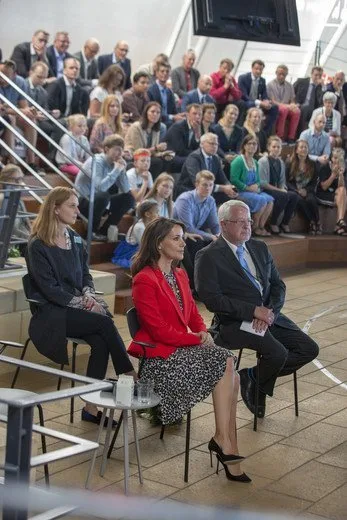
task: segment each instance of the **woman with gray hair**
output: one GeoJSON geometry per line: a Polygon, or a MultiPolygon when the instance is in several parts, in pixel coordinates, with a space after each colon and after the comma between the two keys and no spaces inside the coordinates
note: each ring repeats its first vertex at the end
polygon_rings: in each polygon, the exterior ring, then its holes
{"type": "Polygon", "coordinates": [[[347,236],[347,225],[344,219],[347,205],[346,183],[345,174],[346,169],[345,162],[345,153],[343,149],[339,148],[333,148],[330,157],[329,163],[321,167],[319,171],[319,183],[318,181],[316,196],[319,203],[326,206],[337,207],[337,220],[334,233],[339,236],[347,236]]]}
{"type": "Polygon", "coordinates": [[[341,135],[341,113],[333,108],[335,105],[337,100],[337,96],[332,92],[325,92],[323,99],[323,106],[315,109],[312,114],[309,125],[309,127],[313,130],[315,117],[319,114],[324,114],[326,119],[324,131],[328,133],[330,137],[335,137],[341,135]]]}

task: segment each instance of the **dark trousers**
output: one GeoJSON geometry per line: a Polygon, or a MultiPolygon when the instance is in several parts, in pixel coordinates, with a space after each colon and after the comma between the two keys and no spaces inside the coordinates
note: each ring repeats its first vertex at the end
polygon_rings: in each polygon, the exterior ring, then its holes
{"type": "Polygon", "coordinates": [[[91,349],[87,370],[87,376],[97,379],[104,379],[106,374],[110,354],[116,374],[128,373],[134,369],[129,358],[124,344],[111,318],[100,314],[79,309],[67,308],[66,319],[66,331],[67,337],[73,337],[80,338],[90,345],[91,349]]]}
{"type": "Polygon", "coordinates": [[[314,193],[308,193],[305,199],[300,196],[298,201],[297,206],[298,211],[302,213],[309,222],[313,222],[318,223],[319,221],[319,213],[318,202],[316,197],[314,193]]]}
{"type": "Polygon", "coordinates": [[[154,180],[163,172],[167,171],[168,166],[170,163],[170,161],[166,161],[163,159],[159,157],[152,156],[151,158],[150,171],[152,175],[153,180],[154,180]]]}
{"type": "Polygon", "coordinates": [[[278,115],[278,107],[277,105],[273,105],[269,110],[264,110],[264,112],[266,116],[265,122],[263,128],[267,136],[271,135],[272,131],[272,129],[277,119],[278,115]]]}
{"type": "Polygon", "coordinates": [[[263,337],[259,336],[240,330],[240,323],[235,323],[227,326],[220,325],[220,336],[222,340],[222,346],[232,349],[248,348],[261,354],[260,365],[259,364],[260,378],[259,385],[261,390],[272,397],[275,383],[277,377],[288,375],[299,369],[317,357],[319,349],[317,344],[312,339],[299,329],[289,329],[274,325],[268,329],[263,337]]]}
{"type": "MultiPolygon", "coordinates": [[[[110,202],[109,216],[103,227],[103,231],[107,232],[107,228],[111,225],[117,225],[123,216],[128,210],[133,208],[135,204],[134,199],[130,192],[119,194],[117,193],[113,194],[108,192],[99,192],[95,194],[93,218],[93,231],[97,232],[99,229],[101,218],[110,202]]],[[[89,201],[81,196],[79,203],[79,209],[84,216],[88,217],[89,205],[89,201]]]]}
{"type": "Polygon", "coordinates": [[[283,217],[281,220],[282,225],[288,225],[297,205],[299,199],[299,195],[295,192],[291,191],[283,192],[275,190],[267,189],[266,188],[265,192],[271,195],[274,199],[274,205],[271,220],[271,225],[279,225],[279,218],[283,212],[283,217]]]}

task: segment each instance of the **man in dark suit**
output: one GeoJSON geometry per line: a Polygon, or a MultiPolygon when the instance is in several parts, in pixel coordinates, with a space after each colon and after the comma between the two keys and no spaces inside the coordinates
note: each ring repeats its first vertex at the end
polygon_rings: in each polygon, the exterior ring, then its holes
{"type": "Polygon", "coordinates": [[[70,44],[69,36],[68,32],[61,31],[56,33],[55,38],[53,44],[47,48],[47,57],[50,70],[49,73],[49,83],[63,76],[64,62],[66,58],[72,57],[72,55],[67,52],[70,44]]]}
{"type": "Polygon", "coordinates": [[[181,174],[176,189],[176,197],[186,191],[195,189],[196,176],[199,171],[207,170],[214,174],[215,180],[213,195],[218,205],[236,196],[236,193],[226,176],[221,165],[221,161],[217,153],[219,143],[216,135],[212,133],[205,133],[200,140],[200,149],[194,151],[188,156],[183,166],[181,174]]]}
{"type": "MultiPolygon", "coordinates": [[[[289,319],[280,313],[285,301],[285,285],[280,277],[268,248],[264,242],[251,239],[251,220],[248,206],[240,201],[228,201],[219,208],[218,216],[221,228],[221,237],[196,255],[195,272],[195,286],[200,299],[204,302],[209,311],[215,313],[214,325],[218,331],[216,343],[232,349],[249,348],[261,354],[260,365],[260,386],[258,416],[263,417],[265,413],[265,395],[272,396],[277,376],[289,375],[314,359],[318,353],[318,345],[304,333],[289,319]],[[248,323],[249,330],[243,330],[248,323]]],[[[241,395],[248,409],[254,414],[255,401],[255,367],[240,370],[241,395]]]]}
{"type": "Polygon", "coordinates": [[[199,143],[201,135],[201,129],[202,109],[200,104],[192,104],[188,106],[187,113],[187,119],[174,123],[169,129],[165,137],[168,150],[173,150],[176,154],[172,163],[172,172],[181,172],[182,167],[188,155],[199,147],[199,143]]]}
{"type": "Polygon", "coordinates": [[[173,91],[181,100],[187,92],[191,90],[196,89],[200,73],[197,69],[193,68],[196,59],[196,55],[193,49],[189,49],[183,56],[182,66],[173,69],[171,75],[173,91]]]}
{"type": "Polygon", "coordinates": [[[148,90],[149,100],[158,102],[162,108],[162,113],[161,115],[163,123],[168,127],[174,122],[184,119],[184,114],[178,114],[174,95],[172,90],[166,86],[167,81],[169,77],[171,68],[169,64],[164,62],[158,64],[157,68],[155,72],[156,76],[156,81],[148,90]]]}
{"type": "Polygon", "coordinates": [[[266,116],[266,120],[264,126],[264,130],[268,136],[271,134],[272,128],[278,116],[278,107],[269,100],[267,92],[265,79],[261,76],[265,65],[262,60],[254,60],[251,67],[251,72],[239,76],[238,80],[238,84],[242,94],[242,98],[246,104],[247,109],[254,107],[261,108],[264,112],[266,116]]]}
{"type": "Polygon", "coordinates": [[[80,75],[77,82],[89,92],[91,89],[97,85],[99,76],[98,63],[96,57],[98,53],[100,48],[100,44],[96,38],[89,38],[85,43],[83,49],[75,54],[74,57],[77,58],[80,63],[80,75]]]}
{"type": "Polygon", "coordinates": [[[49,37],[49,33],[40,29],[33,34],[31,42],[26,42],[16,45],[12,53],[11,60],[16,63],[17,74],[25,78],[28,77],[30,68],[36,61],[41,61],[48,64],[48,60],[46,54],[47,45],[49,37]]]}
{"type": "Polygon", "coordinates": [[[129,51],[129,44],[125,41],[119,41],[116,45],[113,53],[99,56],[98,61],[98,67],[100,75],[107,69],[110,65],[115,64],[119,65],[123,70],[125,74],[125,83],[124,88],[128,90],[131,86],[131,60],[126,57],[129,51]]]}
{"type": "Polygon", "coordinates": [[[208,75],[202,75],[198,81],[197,88],[187,92],[183,98],[181,107],[181,111],[185,112],[188,105],[195,103],[195,104],[216,103],[213,97],[209,95],[210,91],[212,87],[212,78],[208,75]]]}
{"type": "Polygon", "coordinates": [[[304,130],[307,129],[313,110],[321,106],[322,106],[322,83],[323,67],[316,66],[311,69],[311,78],[299,78],[294,84],[295,97],[296,103],[300,106],[301,114],[298,129],[298,135],[304,130]]]}

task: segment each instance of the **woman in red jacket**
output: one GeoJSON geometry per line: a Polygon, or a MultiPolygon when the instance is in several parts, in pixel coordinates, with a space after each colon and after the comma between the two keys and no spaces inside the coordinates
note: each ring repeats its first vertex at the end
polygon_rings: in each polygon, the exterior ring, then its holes
{"type": "Polygon", "coordinates": [[[133,284],[133,299],[141,326],[127,352],[139,358],[142,354],[142,349],[135,341],[151,343],[156,347],[147,350],[147,356],[143,363],[141,378],[145,380],[152,380],[156,391],[161,399],[161,412],[163,424],[173,423],[182,417],[197,403],[205,399],[212,391],[216,426],[215,434],[209,443],[210,455],[213,451],[224,468],[228,479],[246,482],[251,480],[240,471],[239,462],[244,459],[238,455],[236,432],[236,409],[239,384],[239,377],[234,368],[235,358],[230,351],[215,345],[193,300],[185,271],[176,267],[177,263],[183,259],[185,243],[184,238],[184,224],[171,219],[159,218],[148,225],[143,236],[140,248],[132,264],[133,284]],[[231,464],[236,464],[236,472],[233,476],[227,468],[231,464]]]}

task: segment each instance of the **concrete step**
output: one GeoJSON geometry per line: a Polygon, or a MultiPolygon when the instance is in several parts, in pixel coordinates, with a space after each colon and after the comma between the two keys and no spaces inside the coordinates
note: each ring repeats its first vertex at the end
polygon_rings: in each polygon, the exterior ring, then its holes
{"type": "Polygon", "coordinates": [[[105,263],[100,263],[92,265],[92,269],[105,272],[108,272],[116,275],[116,291],[131,288],[131,281],[132,279],[129,270],[122,267],[114,264],[111,262],[103,262],[105,263]]]}
{"type": "Polygon", "coordinates": [[[131,293],[131,289],[121,289],[123,290],[116,291],[115,298],[114,314],[120,314],[125,315],[128,310],[133,306],[133,302],[131,293]]]}

